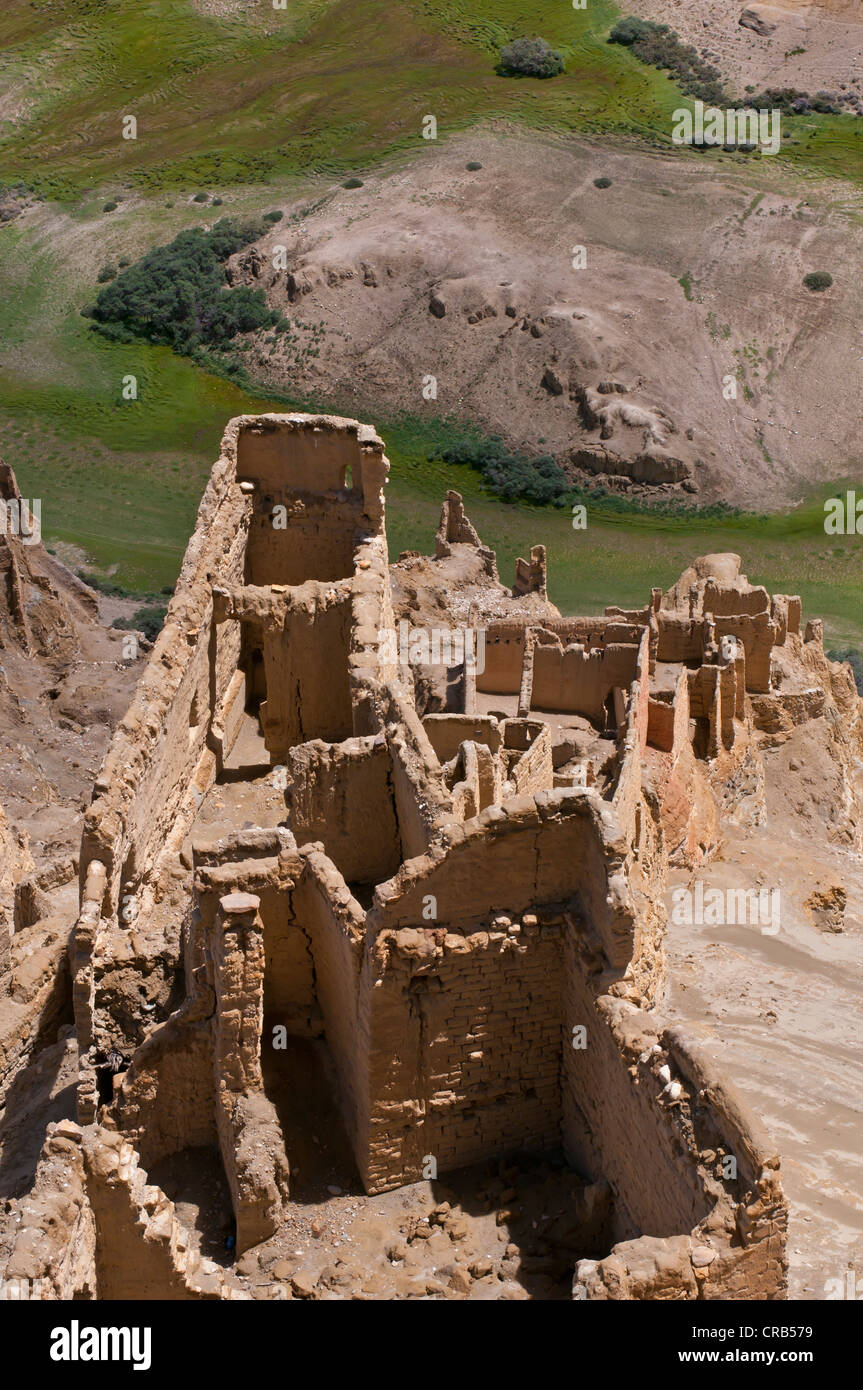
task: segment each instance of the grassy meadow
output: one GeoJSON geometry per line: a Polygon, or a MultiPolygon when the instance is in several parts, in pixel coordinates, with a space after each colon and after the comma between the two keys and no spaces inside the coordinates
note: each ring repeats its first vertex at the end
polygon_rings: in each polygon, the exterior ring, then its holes
{"type": "MultiPolygon", "coordinates": [[[[673,82],[606,38],[621,10],[604,0],[578,10],[564,0],[323,0],[289,0],[277,11],[270,0],[223,0],[217,16],[189,0],[6,0],[0,13],[0,178],[27,180],[50,196],[72,198],[109,184],[150,190],[249,182],[295,174],[354,172],[395,151],[416,146],[426,113],[436,116],[441,136],[481,119],[519,122],[535,128],[634,136],[669,145],[672,113],[683,101],[673,82]],[[523,34],[540,34],[566,56],[566,72],[552,81],[506,79],[494,72],[500,45],[523,34]],[[123,117],[136,116],[137,139],[123,139],[123,117]]],[[[782,122],[789,138],[784,156],[812,172],[863,181],[863,122],[850,117],[802,117],[782,122]]]]}

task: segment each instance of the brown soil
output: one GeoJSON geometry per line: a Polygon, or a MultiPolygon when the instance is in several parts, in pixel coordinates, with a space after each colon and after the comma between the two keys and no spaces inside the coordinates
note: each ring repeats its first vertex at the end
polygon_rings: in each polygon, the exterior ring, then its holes
{"type": "Polygon", "coordinates": [[[793,87],[813,95],[821,89],[837,93],[843,84],[860,94],[863,56],[863,10],[859,0],[782,0],[749,4],[742,0],[712,0],[707,19],[700,0],[630,0],[624,11],[667,24],[713,62],[732,89],[742,96],[745,88],[793,87]],[[740,16],[748,11],[759,16],[772,31],[764,35],[740,24],[740,16]]]}
{"type": "Polygon", "coordinates": [[[558,139],[474,133],[425,150],[408,165],[369,177],[359,191],[336,190],[311,211],[287,218],[233,263],[233,279],[265,288],[270,300],[293,324],[293,342],[259,343],[253,369],[274,386],[343,401],[346,407],[454,414],[494,431],[533,453],[551,452],[578,477],[584,452],[607,450],[627,460],[658,450],[692,472],[701,498],[773,509],[795,502],[820,480],[843,475],[857,452],[856,406],[863,285],[842,271],[863,249],[863,236],[846,189],[809,186],[802,196],[767,157],[745,168],[736,155],[709,162],[558,139]],[[814,268],[834,272],[835,287],[817,296],[802,287],[803,275],[814,268]],[[591,424],[580,401],[585,392],[605,411],[605,425],[591,424]],[[286,247],[287,271],[272,267],[277,246],[286,247]],[[573,249],[586,248],[586,267],[573,269],[573,249]],[[438,398],[425,401],[422,387],[434,376],[438,398]],[[725,399],[722,383],[736,379],[737,399],[725,399]],[[598,175],[611,177],[611,188],[594,187],[598,175]],[[470,158],[483,164],[479,173],[465,170],[470,158]]]}

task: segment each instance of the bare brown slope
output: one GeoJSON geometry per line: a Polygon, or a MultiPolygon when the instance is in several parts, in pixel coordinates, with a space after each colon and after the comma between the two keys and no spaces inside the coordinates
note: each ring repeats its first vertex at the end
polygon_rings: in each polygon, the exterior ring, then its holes
{"type": "Polygon", "coordinates": [[[863,237],[859,223],[814,186],[806,199],[785,192],[781,171],[765,157],[750,168],[595,147],[588,144],[486,133],[430,148],[406,168],[368,178],[361,190],[337,190],[299,220],[284,221],[233,263],[233,280],[260,286],[294,324],[295,342],[286,351],[276,343],[259,345],[249,362],[271,383],[359,406],[462,415],[536,452],[550,451],[572,466],[660,481],[692,474],[702,499],[777,508],[797,500],[813,481],[849,474],[858,451],[855,417],[861,382],[859,334],[863,289],[851,266],[860,263],[863,237]],[[834,272],[834,288],[817,295],[803,288],[802,275],[815,268],[834,272]],[[287,270],[272,267],[278,246],[285,247],[287,270]],[[722,391],[732,377],[737,383],[736,401],[722,391]],[[597,176],[611,177],[611,188],[595,188],[597,176]],[[422,395],[434,377],[437,399],[422,395]],[[587,266],[572,265],[583,246],[587,266]]]}
{"type": "MultiPolygon", "coordinates": [[[[137,663],[123,661],[122,633],[109,631],[100,622],[97,595],[46,550],[33,527],[25,522],[17,535],[11,524],[0,527],[0,799],[16,831],[30,836],[33,857],[39,870],[51,859],[74,853],[80,833],[79,819],[95,771],[113,727],[124,710],[139,669],[137,663]]],[[[21,495],[12,469],[0,461],[0,502],[18,504],[21,495]]]]}
{"type": "Polygon", "coordinates": [[[623,11],[667,24],[719,69],[727,87],[741,97],[745,88],[793,87],[814,94],[824,89],[838,96],[850,91],[860,97],[863,62],[863,5],[860,0],[756,0],[712,0],[708,8],[699,0],[629,0],[623,11]]]}

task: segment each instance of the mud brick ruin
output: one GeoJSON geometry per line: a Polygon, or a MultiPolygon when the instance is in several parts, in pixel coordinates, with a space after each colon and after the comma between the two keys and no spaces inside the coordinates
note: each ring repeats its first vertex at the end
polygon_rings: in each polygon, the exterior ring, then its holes
{"type": "Polygon", "coordinates": [[[849,671],[826,661],[817,621],[801,632],[801,601],[748,584],[735,555],[703,556],[665,596],[656,588],[641,608],[563,619],[546,597],[545,550],[537,546],[507,589],[454,493],[447,495],[433,559],[407,553],[390,566],[383,518],[388,461],[375,431],[350,419],[268,414],[229,422],[166,620],[96,781],[80,848],[80,915],[73,935],[72,986],[79,1058],[78,1121],[50,1126],[33,1191],[18,1202],[16,1233],[0,1257],[7,1277],[41,1278],[48,1297],[250,1297],[240,1272],[201,1257],[153,1172],[190,1150],[217,1153],[230,1193],[238,1255],[276,1238],[290,1211],[296,1133],[283,1125],[277,1037],[324,1042],[332,1065],[334,1096],[363,1191],[374,1194],[514,1155],[561,1150],[582,1185],[572,1207],[585,1229],[570,1242],[573,1296],[592,1299],[774,1299],[784,1297],[786,1212],[776,1151],[695,1040],[663,1022],[665,887],[669,865],[697,865],[714,852],[722,809],[763,804],[764,771],[756,737],[831,702],[841,716],[855,697],[849,671]],[[398,663],[382,638],[401,624],[483,630],[485,660],[448,669],[398,663]]]}

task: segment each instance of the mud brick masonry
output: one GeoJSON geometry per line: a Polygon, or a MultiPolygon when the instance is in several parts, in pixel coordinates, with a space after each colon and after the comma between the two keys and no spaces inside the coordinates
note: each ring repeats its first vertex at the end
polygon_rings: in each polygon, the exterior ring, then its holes
{"type": "Polygon", "coordinates": [[[364,1190],[376,1193],[491,1158],[559,1149],[586,1181],[608,1185],[607,1255],[573,1262],[573,1295],[590,1299],[783,1298],[787,1215],[776,1150],[695,1039],[662,1020],[664,887],[670,864],[699,865],[716,850],[719,816],[740,795],[764,800],[756,731],[805,717],[806,703],[851,700],[848,671],[826,662],[817,623],[802,634],[800,600],[748,584],[736,556],[702,556],[666,594],[655,588],[641,608],[564,619],[547,599],[545,550],[538,545],[507,588],[454,493],[447,495],[433,558],[388,558],[383,505],[389,464],[375,431],[350,419],[267,414],[229,422],[163,628],[95,784],[79,857],[81,904],[72,957],[75,1024],[81,1056],[77,1120],[50,1129],[34,1192],[5,1273],[39,1275],[55,1296],[243,1297],[235,1274],[190,1254],[174,1205],[146,1174],[156,1163],[202,1145],[218,1151],[231,1195],[239,1254],[275,1235],[291,1203],[291,1150],[262,1065],[275,1030],[324,1040],[333,1064],[338,1106],[364,1190]],[[398,666],[380,636],[406,615],[418,623],[433,596],[443,624],[485,628],[485,669],[443,672],[398,666]],[[49,1221],[60,1169],[67,1179],[62,1221],[49,1221]],[[414,585],[413,616],[402,602],[408,581],[414,585]]]}

